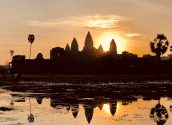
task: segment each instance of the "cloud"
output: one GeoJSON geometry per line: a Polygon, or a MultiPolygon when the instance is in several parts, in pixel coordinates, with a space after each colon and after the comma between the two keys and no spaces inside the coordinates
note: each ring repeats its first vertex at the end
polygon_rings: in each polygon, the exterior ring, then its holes
{"type": "Polygon", "coordinates": [[[76,27],[81,27],[98,28],[113,28],[118,26],[119,21],[125,20],[125,18],[120,16],[114,15],[106,15],[94,14],[96,15],[84,16],[73,17],[61,18],[53,19],[44,21],[40,21],[36,20],[29,21],[29,25],[37,27],[50,28],[59,28],[59,27],[64,25],[76,27]]]}
{"type": "Polygon", "coordinates": [[[142,36],[142,34],[136,33],[131,33],[124,35],[127,37],[135,37],[142,36]]]}

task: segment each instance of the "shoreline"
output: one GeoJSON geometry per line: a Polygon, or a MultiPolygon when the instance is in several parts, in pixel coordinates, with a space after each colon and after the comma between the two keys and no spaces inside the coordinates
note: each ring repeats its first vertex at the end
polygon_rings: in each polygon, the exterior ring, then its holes
{"type": "MultiPolygon", "coordinates": [[[[135,82],[152,81],[172,81],[172,75],[166,74],[147,74],[141,74],[123,75],[82,75],[78,74],[68,75],[63,75],[59,74],[53,75],[27,75],[23,74],[20,81],[39,81],[56,82],[58,83],[63,82],[67,82],[71,83],[76,82],[92,82],[90,83],[99,82],[106,82],[104,83],[111,82],[135,82]]],[[[1,77],[0,76],[0,81],[4,81],[8,82],[9,80],[4,79],[1,77]]],[[[9,76],[7,76],[7,79],[9,79],[9,76]]]]}
{"type": "Polygon", "coordinates": [[[163,85],[161,86],[165,85],[163,84],[172,85],[172,75],[154,75],[156,74],[148,75],[142,75],[138,74],[128,75],[78,75],[74,74],[76,75],[22,75],[22,78],[17,82],[9,78],[9,76],[4,79],[1,76],[0,79],[0,88],[7,86],[22,86],[26,84],[27,85],[38,85],[36,84],[43,85],[48,85],[49,82],[55,86],[64,84],[64,86],[70,85],[74,85],[74,86],[87,84],[94,85],[99,85],[100,83],[100,87],[103,83],[104,85],[117,84],[114,86],[118,87],[117,86],[122,84],[125,85],[134,86],[132,87],[139,85],[143,86],[148,85],[163,85]]]}

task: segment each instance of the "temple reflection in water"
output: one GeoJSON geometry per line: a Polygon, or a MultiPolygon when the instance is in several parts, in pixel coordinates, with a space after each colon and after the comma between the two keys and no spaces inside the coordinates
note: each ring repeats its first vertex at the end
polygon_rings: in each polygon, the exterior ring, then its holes
{"type": "MultiPolygon", "coordinates": [[[[51,107],[52,107],[58,110],[59,109],[66,109],[69,113],[70,109],[74,118],[78,118],[77,117],[80,107],[79,109],[79,105],[83,105],[82,106],[84,109],[86,119],[88,123],[90,123],[93,117],[94,112],[94,108],[98,107],[101,111],[103,107],[103,101],[101,102],[100,100],[96,102],[95,100],[89,99],[85,99],[81,101],[75,102],[64,102],[57,99],[57,101],[55,98],[51,98],[50,101],[50,103],[51,107]]],[[[109,104],[109,109],[106,110],[109,110],[112,116],[114,116],[117,108],[117,101],[112,101],[114,102],[107,102],[108,106],[109,104]]],[[[37,99],[38,105],[40,100],[38,100],[37,99]]]]}
{"type": "Polygon", "coordinates": [[[24,97],[22,96],[24,95],[16,94],[11,94],[12,96],[12,98],[17,98],[19,99],[14,101],[17,102],[24,102],[28,97],[35,98],[37,102],[38,105],[42,104],[43,99],[46,98],[50,98],[50,106],[56,110],[60,110],[62,109],[68,111],[66,112],[71,112],[71,114],[73,117],[73,118],[77,119],[78,114],[81,107],[84,109],[85,117],[88,123],[90,123],[94,115],[94,109],[97,108],[101,110],[106,110],[106,112],[108,112],[114,117],[117,111],[117,106],[118,100],[120,101],[122,105],[127,105],[135,101],[137,101],[137,98],[135,97],[125,96],[127,97],[119,99],[111,98],[73,98],[71,97],[61,98],[54,95],[55,96],[49,95],[51,96],[45,95],[47,96],[40,94],[32,95],[28,95],[24,97]]]}
{"type": "MultiPolygon", "coordinates": [[[[104,110],[108,110],[111,114],[111,116],[115,116],[115,115],[117,108],[117,100],[116,100],[112,98],[103,98],[99,99],[91,98],[82,98],[84,99],[78,98],[57,98],[52,96],[48,97],[48,96],[43,97],[43,95],[39,94],[41,95],[37,94],[39,95],[28,95],[29,97],[37,99],[36,100],[38,105],[42,104],[43,99],[46,98],[50,98],[50,106],[55,109],[58,110],[65,109],[68,113],[70,110],[72,114],[70,115],[73,115],[73,118],[77,118],[80,108],[81,105],[84,109],[85,117],[88,123],[90,123],[94,115],[94,110],[96,107],[100,109],[100,110],[105,109],[104,110]],[[104,109],[104,106],[105,107],[107,108],[104,109]]],[[[11,94],[12,98],[19,98],[13,101],[18,102],[26,102],[24,101],[28,98],[27,96],[23,97],[23,95],[17,94],[11,94]]],[[[128,104],[127,100],[122,100],[123,104],[128,104]]],[[[136,98],[132,100],[130,100],[130,102],[138,100],[136,98]]]]}
{"type": "MultiPolygon", "coordinates": [[[[171,84],[165,84],[161,85],[157,84],[153,86],[144,86],[144,84],[135,84],[134,87],[129,87],[127,84],[126,86],[122,84],[120,85],[112,84],[108,84],[108,86],[101,84],[99,86],[90,84],[83,85],[77,84],[60,85],[56,86],[50,84],[40,84],[38,83],[33,85],[35,86],[29,88],[25,85],[20,84],[20,87],[13,86],[7,89],[11,91],[12,100],[15,106],[15,102],[25,102],[29,98],[36,99],[38,105],[42,106],[40,105],[43,103],[43,99],[49,99],[48,105],[55,110],[59,111],[64,110],[69,113],[71,113],[72,118],[76,120],[80,118],[79,115],[85,115],[85,119],[88,123],[92,123],[92,119],[97,115],[95,111],[100,109],[101,110],[105,110],[110,114],[112,118],[116,118],[119,110],[120,113],[123,109],[118,106],[119,102],[123,107],[138,102],[138,99],[142,99],[145,101],[157,100],[158,104],[154,104],[146,108],[149,108],[149,113],[144,115],[148,116],[147,117],[151,116],[152,122],[155,121],[158,125],[162,125],[166,124],[170,116],[168,110],[171,106],[164,106],[164,103],[159,100],[164,97],[172,98],[171,90],[170,89],[172,86],[171,84]]],[[[32,86],[32,83],[28,83],[31,85],[32,86]]],[[[143,104],[140,103],[138,106],[143,104]]],[[[133,112],[132,110],[129,112],[133,112]]]]}

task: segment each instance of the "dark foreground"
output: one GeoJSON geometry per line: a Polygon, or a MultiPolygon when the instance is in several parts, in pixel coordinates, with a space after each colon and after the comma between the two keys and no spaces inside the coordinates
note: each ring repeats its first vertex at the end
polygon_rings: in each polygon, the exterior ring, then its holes
{"type": "MultiPolygon", "coordinates": [[[[59,122],[63,125],[67,124],[63,121],[69,121],[69,123],[78,125],[90,123],[91,124],[99,124],[103,125],[103,123],[108,125],[115,124],[121,124],[122,121],[124,125],[135,124],[152,124],[154,120],[156,122],[153,124],[162,125],[166,124],[168,125],[172,124],[170,113],[171,109],[172,99],[172,84],[171,79],[164,79],[168,76],[150,77],[151,76],[133,77],[135,76],[128,77],[120,76],[117,81],[117,76],[113,77],[101,76],[97,80],[98,76],[85,76],[81,77],[77,76],[67,76],[69,77],[60,76],[56,77],[52,76],[52,79],[47,80],[50,77],[39,76],[37,80],[33,81],[36,77],[30,76],[25,76],[25,81],[17,82],[1,82],[1,88],[8,92],[12,96],[11,100],[14,104],[18,105],[22,104],[24,106],[28,104],[28,97],[33,104],[33,112],[38,112],[35,115],[35,124],[41,125],[44,120],[48,121],[57,116],[53,115],[56,110],[61,112],[54,121],[59,122]],[[107,110],[112,116],[107,117],[105,112],[102,117],[106,116],[104,120],[100,123],[96,116],[100,117],[96,107],[97,107],[101,110],[107,110]],[[43,114],[36,111],[40,108],[43,113],[46,110],[51,117],[46,117],[48,118],[39,120],[39,116],[43,118],[43,114]],[[71,120],[69,116],[67,116],[68,113],[64,116],[64,111],[71,112],[74,118],[78,119],[80,121],[75,122],[71,120]],[[81,118],[79,112],[84,112],[86,118],[81,118]],[[153,80],[157,77],[162,79],[160,80],[153,80]],[[147,79],[143,80],[143,78],[148,78],[148,77],[152,79],[147,79]],[[33,79],[29,82],[29,77],[33,79]],[[86,122],[82,119],[87,119],[87,123],[86,122]],[[35,104],[34,99],[37,99],[35,104]],[[135,106],[136,109],[132,110],[135,106]],[[48,108],[50,105],[51,109],[48,108]],[[47,104],[47,99],[49,100],[47,104]],[[135,78],[135,80],[131,80],[135,78]]],[[[12,107],[5,103],[6,104],[0,106],[10,108],[12,107]]],[[[29,113],[28,109],[24,109],[20,107],[24,114],[26,110],[29,113]]],[[[20,123],[26,124],[28,123],[21,120],[19,120],[20,123]]],[[[56,123],[46,123],[50,125],[54,125],[56,123]]],[[[13,105],[14,111],[18,109],[13,105]]],[[[5,115],[0,115],[2,117],[6,118],[5,115]]],[[[3,124],[7,122],[2,122],[3,124]]]]}
{"type": "MultiPolygon", "coordinates": [[[[95,84],[96,83],[102,82],[106,83],[111,82],[138,82],[155,81],[172,81],[172,73],[171,75],[169,74],[140,74],[122,75],[118,74],[114,75],[76,75],[78,74],[74,75],[40,75],[36,74],[32,75],[27,75],[23,74],[22,76],[21,74],[21,81],[44,81],[57,83],[57,84],[62,82],[78,84],[91,83],[95,84]]],[[[12,81],[12,75],[6,75],[6,78],[0,77],[0,81],[12,81]]],[[[1,86],[3,83],[4,82],[1,82],[1,86]]]]}

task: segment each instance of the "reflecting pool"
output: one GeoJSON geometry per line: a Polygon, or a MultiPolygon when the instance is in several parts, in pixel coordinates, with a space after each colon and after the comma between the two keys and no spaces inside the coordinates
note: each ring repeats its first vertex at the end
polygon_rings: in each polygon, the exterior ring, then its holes
{"type": "Polygon", "coordinates": [[[151,83],[151,86],[149,82],[145,83],[134,84],[132,83],[127,85],[123,83],[114,83],[84,84],[86,85],[78,84],[71,84],[65,83],[57,84],[51,83],[31,82],[25,83],[23,82],[8,86],[1,87],[0,92],[0,124],[3,125],[58,125],[56,124],[65,125],[108,125],[137,125],[135,124],[144,125],[172,125],[172,99],[171,84],[167,82],[161,83],[151,83]]]}

